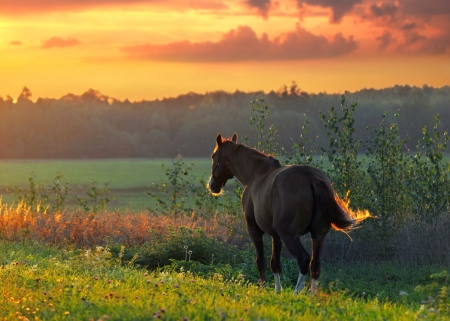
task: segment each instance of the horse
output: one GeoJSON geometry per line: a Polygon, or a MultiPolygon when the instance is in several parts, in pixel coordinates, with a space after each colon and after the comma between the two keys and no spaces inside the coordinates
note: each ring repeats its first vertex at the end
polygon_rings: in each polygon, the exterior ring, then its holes
{"type": "Polygon", "coordinates": [[[275,279],[275,292],[281,292],[280,274],[282,273],[281,252],[283,244],[295,259],[299,269],[299,275],[293,294],[298,294],[304,287],[309,269],[312,283],[309,290],[313,293],[317,290],[317,283],[320,273],[321,250],[323,246],[325,238],[331,227],[344,233],[354,228],[363,220],[371,215],[367,212],[358,211],[354,212],[349,209],[344,201],[338,197],[325,174],[317,168],[303,164],[282,166],[276,158],[237,142],[238,138],[236,133],[229,139],[223,138],[219,132],[216,138],[216,146],[211,156],[212,160],[212,168],[208,186],[210,191],[215,195],[220,194],[227,181],[235,176],[245,187],[241,200],[244,215],[248,232],[256,251],[256,263],[259,273],[261,283],[265,283],[266,266],[264,254],[263,235],[265,233],[272,237],[272,256],[270,262],[270,267],[275,279]],[[307,252],[300,242],[300,236],[310,233],[312,241],[312,256],[307,252]]]}

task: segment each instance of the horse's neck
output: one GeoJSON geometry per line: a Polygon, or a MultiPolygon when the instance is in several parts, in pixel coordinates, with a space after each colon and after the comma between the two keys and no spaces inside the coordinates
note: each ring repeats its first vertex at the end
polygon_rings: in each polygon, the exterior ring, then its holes
{"type": "Polygon", "coordinates": [[[235,156],[230,159],[232,165],[232,169],[233,173],[238,180],[245,186],[252,180],[260,166],[268,157],[253,150],[245,146],[240,146],[242,147],[236,149],[235,156]]]}

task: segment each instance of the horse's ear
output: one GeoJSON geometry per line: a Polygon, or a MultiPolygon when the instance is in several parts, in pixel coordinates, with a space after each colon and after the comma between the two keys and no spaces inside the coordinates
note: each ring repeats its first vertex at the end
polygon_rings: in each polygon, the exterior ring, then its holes
{"type": "Polygon", "coordinates": [[[234,133],[231,140],[233,141],[231,142],[237,143],[238,139],[238,137],[237,133],[234,133]]]}
{"type": "Polygon", "coordinates": [[[218,147],[220,147],[220,146],[222,143],[222,138],[220,133],[219,132],[216,138],[216,142],[218,147]]]}

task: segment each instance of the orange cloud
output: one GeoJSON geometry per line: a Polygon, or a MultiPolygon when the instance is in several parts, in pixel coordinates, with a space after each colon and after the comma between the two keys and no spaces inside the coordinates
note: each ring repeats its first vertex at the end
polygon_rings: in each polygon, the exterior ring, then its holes
{"type": "Polygon", "coordinates": [[[20,41],[12,41],[11,40],[10,45],[14,45],[18,46],[22,45],[22,42],[20,41]]]}
{"type": "Polygon", "coordinates": [[[177,42],[163,45],[157,45],[147,44],[123,47],[122,51],[132,57],[168,61],[201,62],[223,62],[246,61],[291,60],[299,60],[338,57],[353,51],[357,48],[357,44],[351,36],[347,39],[340,34],[335,35],[329,39],[321,35],[317,36],[298,26],[294,31],[282,34],[270,41],[265,33],[259,39],[255,33],[249,26],[241,26],[224,34],[221,40],[217,42],[210,42],[192,43],[188,41],[177,42]]]}
{"type": "Polygon", "coordinates": [[[130,3],[155,2],[154,1],[144,0],[96,0],[92,1],[88,0],[66,0],[62,1],[58,0],[16,0],[12,1],[8,0],[0,0],[0,13],[21,14],[52,11],[71,10],[77,11],[78,10],[83,10],[87,8],[93,8],[103,6],[124,5],[130,3]]]}
{"type": "Polygon", "coordinates": [[[53,37],[49,39],[42,42],[42,44],[41,48],[46,49],[57,47],[68,47],[78,45],[81,43],[77,39],[71,38],[64,39],[57,37],[53,37]]]}

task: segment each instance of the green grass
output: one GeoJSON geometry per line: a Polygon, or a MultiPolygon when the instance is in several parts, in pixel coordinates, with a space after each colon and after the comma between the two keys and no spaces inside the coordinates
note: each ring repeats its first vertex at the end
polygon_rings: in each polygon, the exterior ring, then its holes
{"type": "MultiPolygon", "coordinates": [[[[106,251],[58,249],[37,244],[32,245],[17,243],[0,242],[1,262],[0,305],[1,303],[0,318],[7,320],[27,319],[46,320],[96,320],[147,320],[151,319],[174,320],[340,320],[417,320],[418,318],[428,320],[450,320],[448,311],[439,311],[437,307],[425,304],[420,308],[420,302],[410,302],[400,299],[394,302],[370,296],[356,296],[348,291],[326,287],[317,295],[311,296],[306,292],[294,297],[291,288],[284,289],[281,294],[275,294],[272,288],[262,288],[241,278],[226,280],[219,271],[208,277],[200,277],[190,272],[171,269],[148,271],[136,268],[130,264],[121,264],[106,251]]],[[[353,277],[357,282],[365,282],[357,272],[353,277]]],[[[402,266],[397,266],[397,270],[401,270],[402,266]]],[[[378,270],[383,270],[382,264],[378,270]]],[[[380,273],[373,274],[379,277],[380,273]]]]}
{"type": "MultiPolygon", "coordinates": [[[[142,210],[155,207],[155,201],[146,192],[166,178],[164,172],[159,165],[162,163],[170,167],[172,159],[106,159],[104,160],[34,160],[0,161],[0,189],[4,203],[9,204],[15,199],[11,187],[28,188],[28,179],[34,172],[36,184],[52,184],[58,173],[64,174],[63,183],[68,181],[72,199],[76,195],[84,198],[92,180],[96,181],[99,188],[108,187],[117,199],[108,205],[109,210],[118,209],[142,210]]],[[[211,161],[208,157],[198,159],[184,159],[186,164],[194,163],[190,175],[207,180],[211,169],[211,161]]]]}

